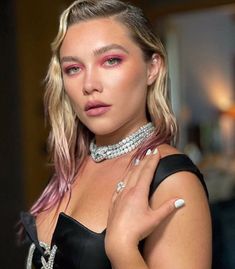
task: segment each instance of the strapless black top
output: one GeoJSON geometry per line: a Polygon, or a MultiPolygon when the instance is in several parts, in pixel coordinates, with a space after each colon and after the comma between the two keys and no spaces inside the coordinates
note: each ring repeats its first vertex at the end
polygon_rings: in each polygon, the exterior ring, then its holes
{"type": "MultiPolygon", "coordinates": [[[[21,220],[27,235],[27,241],[31,244],[27,261],[27,268],[31,268],[32,264],[38,269],[44,268],[51,269],[51,268],[60,269],[111,269],[111,265],[105,252],[104,243],[105,234],[106,230],[100,233],[97,233],[89,229],[76,220],[64,213],[60,213],[55,230],[52,237],[51,246],[46,246],[43,242],[39,242],[37,236],[35,221],[34,217],[30,214],[22,211],[21,216],[21,220]]],[[[204,188],[207,196],[209,195],[202,175],[198,169],[188,157],[183,154],[174,154],[161,159],[155,172],[150,188],[149,199],[161,182],[170,175],[180,171],[188,171],[193,173],[198,177],[204,188]]],[[[140,242],[140,252],[144,244],[144,240],[140,242]]]]}

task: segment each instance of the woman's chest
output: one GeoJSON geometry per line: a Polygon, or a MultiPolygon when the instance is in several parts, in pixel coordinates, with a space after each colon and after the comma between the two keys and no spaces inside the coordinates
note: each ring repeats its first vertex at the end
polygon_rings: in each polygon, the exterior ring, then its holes
{"type": "Polygon", "coordinates": [[[104,230],[107,225],[108,213],[114,191],[115,191],[117,182],[121,180],[126,172],[122,165],[114,165],[116,164],[106,166],[99,164],[87,163],[85,166],[76,178],[74,184],[72,185],[71,192],[67,192],[59,206],[54,208],[49,212],[45,212],[37,217],[37,224],[38,236],[41,241],[47,242],[51,242],[53,232],[55,229],[57,220],[60,213],[63,212],[86,227],[95,232],[100,232],[104,230]]]}
{"type": "Polygon", "coordinates": [[[122,180],[125,175],[125,167],[120,164],[118,165],[114,163],[109,165],[95,164],[95,166],[93,162],[90,165],[89,162],[80,175],[76,179],[74,186],[72,188],[71,196],[66,211],[66,213],[74,218],[79,220],[87,224],[91,227],[93,222],[99,226],[99,221],[102,227],[106,224],[108,212],[113,194],[115,192],[117,183],[122,180]]]}
{"type": "Polygon", "coordinates": [[[67,268],[74,269],[84,268],[89,269],[94,269],[98,268],[109,269],[111,268],[110,263],[106,255],[104,246],[105,230],[100,233],[95,232],[86,227],[78,221],[63,213],[60,213],[58,219],[52,239],[50,247],[45,251],[40,252],[40,250],[34,244],[34,249],[32,253],[29,253],[28,264],[27,268],[31,269],[32,259],[36,268],[58,268],[63,269],[67,268]]]}
{"type": "Polygon", "coordinates": [[[94,231],[99,232],[103,230],[106,226],[108,215],[109,208],[111,203],[112,196],[115,189],[116,183],[115,179],[101,178],[103,179],[97,178],[93,181],[87,180],[86,184],[82,179],[79,185],[79,182],[76,187],[72,190],[71,197],[66,210],[66,214],[77,220],[94,231]]]}
{"type": "MultiPolygon", "coordinates": [[[[121,172],[114,169],[100,171],[99,173],[94,169],[87,169],[89,170],[84,170],[82,174],[76,178],[76,181],[71,190],[71,194],[67,194],[62,201],[62,202],[58,211],[57,220],[54,228],[50,230],[51,235],[50,236],[51,239],[46,241],[51,243],[51,248],[56,247],[56,252],[54,264],[60,264],[60,268],[97,268],[98,263],[108,266],[106,268],[110,268],[110,264],[105,253],[104,240],[107,224],[108,212],[113,193],[116,188],[116,183],[120,180],[121,172]],[[80,267],[82,263],[84,265],[89,266],[89,267],[80,267]]],[[[39,241],[43,241],[44,232],[49,230],[44,222],[44,227],[39,225],[37,228],[39,236],[39,241]]],[[[37,259],[37,255],[35,255],[34,265],[35,264],[41,265],[41,259],[37,259]]],[[[51,215],[50,213],[45,219],[50,219],[51,215]]]]}

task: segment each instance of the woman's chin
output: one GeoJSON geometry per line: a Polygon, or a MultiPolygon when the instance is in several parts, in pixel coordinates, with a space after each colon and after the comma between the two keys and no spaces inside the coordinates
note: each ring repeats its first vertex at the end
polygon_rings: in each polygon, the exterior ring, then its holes
{"type": "Polygon", "coordinates": [[[117,125],[119,124],[114,124],[114,122],[106,121],[99,121],[95,122],[83,122],[84,125],[96,136],[106,136],[114,134],[114,133],[121,127],[117,125]]]}
{"type": "Polygon", "coordinates": [[[108,140],[110,140],[107,138],[111,137],[109,138],[116,136],[118,132],[119,128],[120,127],[115,126],[111,126],[105,125],[107,126],[103,126],[99,125],[101,126],[95,126],[97,127],[91,126],[87,126],[87,128],[97,137],[101,137],[99,138],[103,137],[108,140]]]}
{"type": "Polygon", "coordinates": [[[107,136],[111,135],[116,131],[112,129],[106,129],[108,128],[100,129],[102,128],[98,129],[91,129],[87,128],[96,136],[107,136]]]}

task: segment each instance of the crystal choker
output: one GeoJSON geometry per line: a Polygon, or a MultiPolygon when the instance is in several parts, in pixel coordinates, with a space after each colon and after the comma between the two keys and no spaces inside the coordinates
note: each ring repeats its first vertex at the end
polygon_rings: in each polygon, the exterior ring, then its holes
{"type": "Polygon", "coordinates": [[[150,122],[145,125],[139,128],[136,132],[125,138],[118,143],[111,145],[102,146],[98,146],[94,143],[94,139],[91,141],[90,146],[90,151],[92,159],[96,162],[100,162],[107,159],[111,159],[126,154],[131,151],[135,149],[148,137],[154,132],[155,128],[151,122],[150,122]]]}

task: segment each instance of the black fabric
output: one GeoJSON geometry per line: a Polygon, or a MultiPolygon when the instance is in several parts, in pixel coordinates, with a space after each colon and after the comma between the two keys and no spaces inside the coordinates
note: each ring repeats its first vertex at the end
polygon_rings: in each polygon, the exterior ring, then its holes
{"type": "Polygon", "coordinates": [[[45,252],[44,251],[41,246],[40,246],[38,241],[36,229],[36,225],[35,220],[31,214],[27,212],[21,212],[20,217],[22,223],[25,228],[26,234],[27,234],[26,241],[27,242],[33,242],[36,246],[39,251],[40,251],[41,255],[45,252]]]}
{"type": "Polygon", "coordinates": [[[169,176],[175,173],[182,171],[187,171],[193,173],[198,177],[202,184],[206,192],[207,197],[208,197],[208,193],[207,189],[203,176],[199,170],[194,164],[189,157],[183,154],[175,154],[167,156],[161,159],[157,168],[154,175],[152,183],[151,182],[149,196],[150,198],[154,192],[162,181],[163,181],[169,176]]]}
{"type": "MultiPolygon", "coordinates": [[[[51,246],[57,245],[57,249],[53,268],[60,269],[111,269],[111,265],[105,253],[104,242],[106,229],[101,233],[97,233],[92,231],[83,225],[78,221],[69,216],[64,213],[60,213],[52,239],[51,246]]],[[[162,181],[170,175],[180,171],[186,171],[194,173],[198,178],[202,184],[208,196],[208,193],[202,175],[198,169],[186,155],[180,154],[176,154],[165,157],[161,159],[154,175],[150,188],[150,198],[151,196],[162,181]]],[[[37,240],[37,235],[35,227],[35,221],[33,215],[27,214],[21,214],[22,222],[30,241],[35,243],[36,249],[33,258],[33,263],[36,269],[40,269],[42,266],[41,262],[42,250],[37,240]]],[[[143,248],[144,240],[140,242],[140,250],[143,248]]]]}

